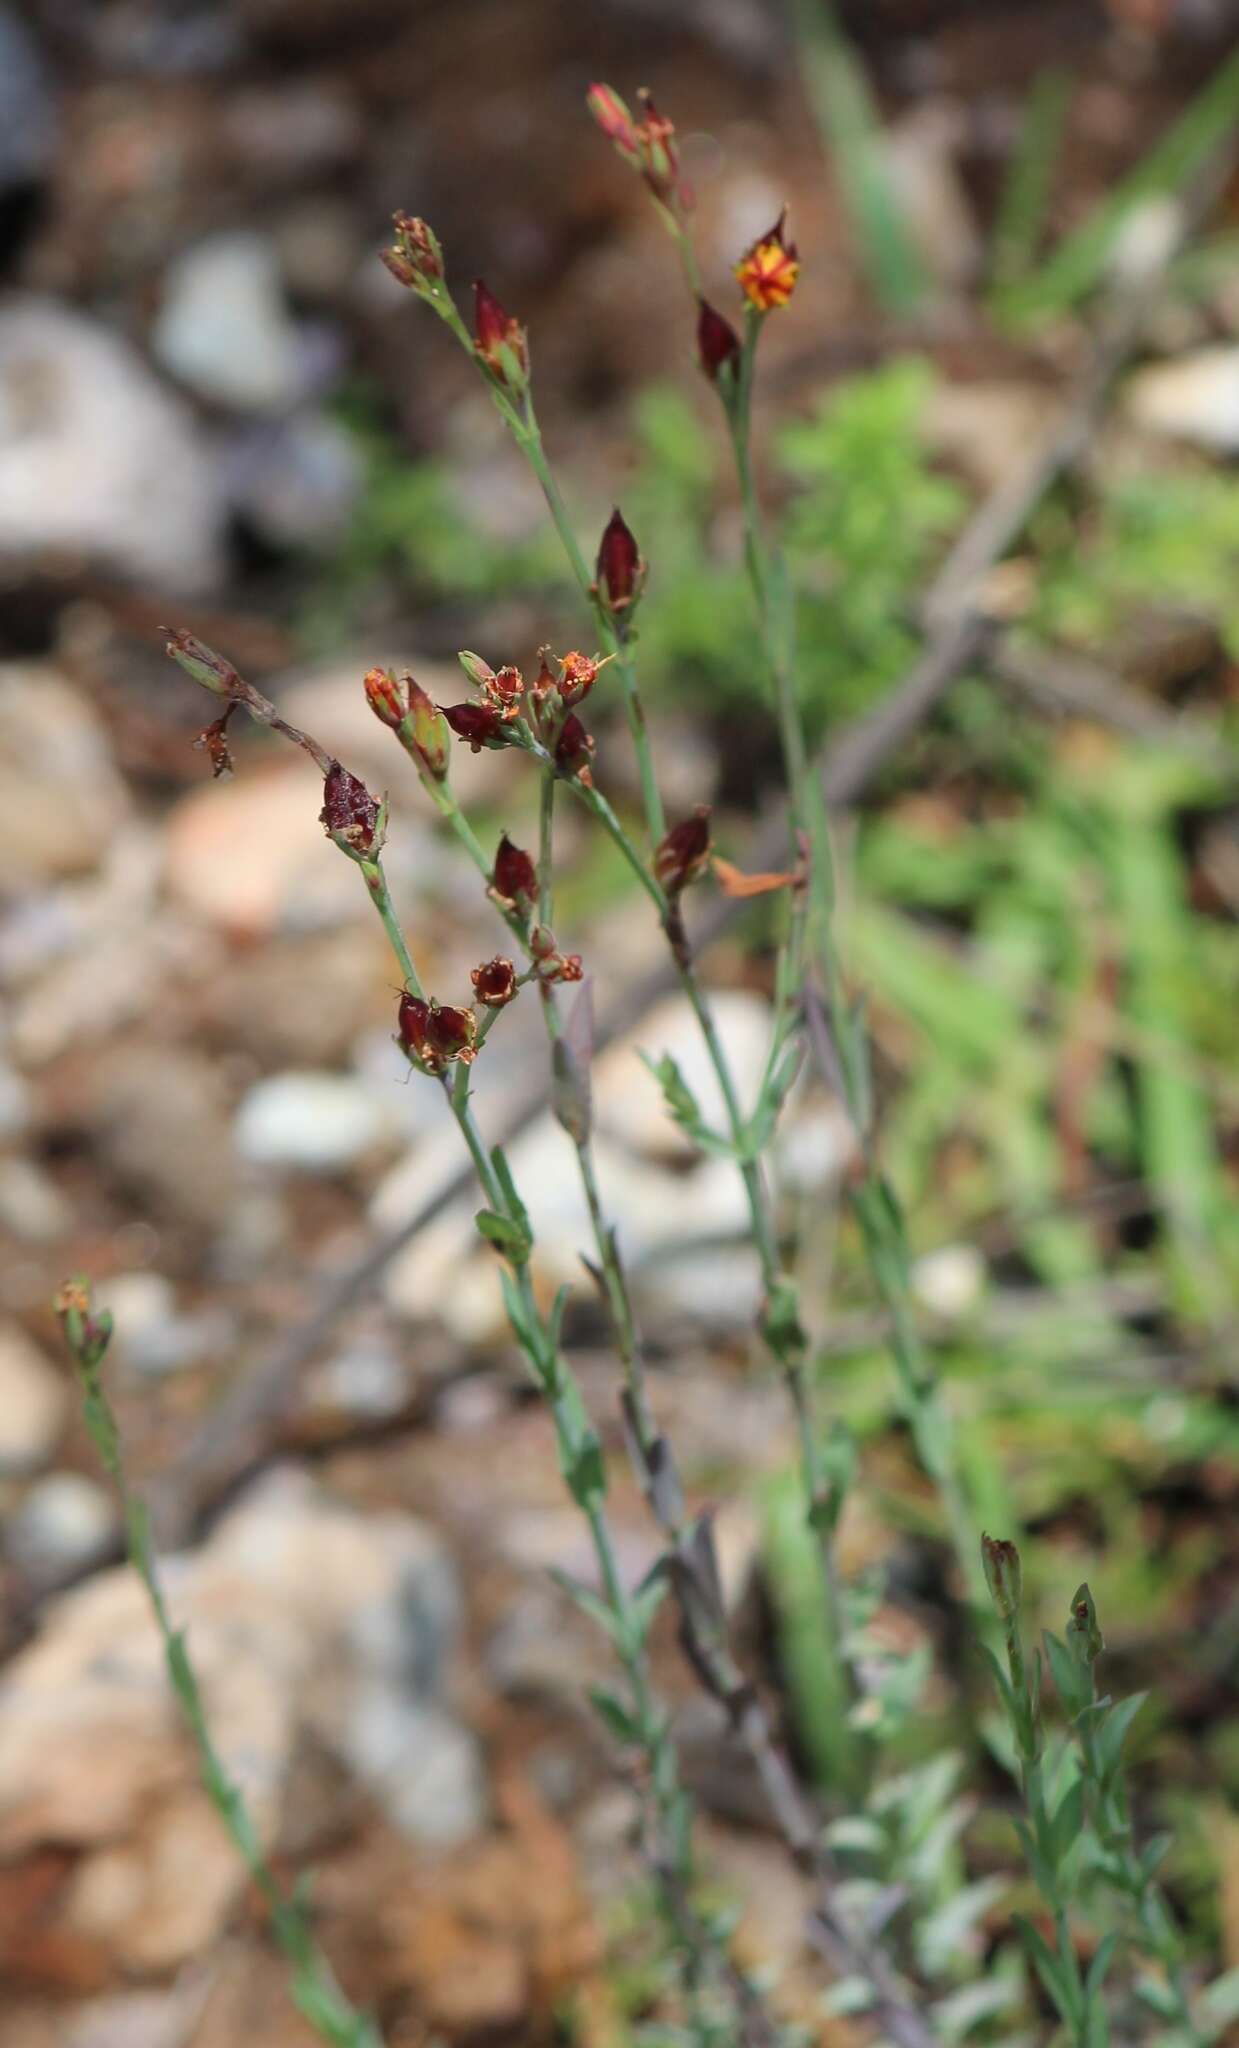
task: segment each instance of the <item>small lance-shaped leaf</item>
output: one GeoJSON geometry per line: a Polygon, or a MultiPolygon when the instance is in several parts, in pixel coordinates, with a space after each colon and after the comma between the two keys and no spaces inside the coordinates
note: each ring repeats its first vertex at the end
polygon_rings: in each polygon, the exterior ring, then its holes
{"type": "Polygon", "coordinates": [[[606,1493],[606,1473],[601,1444],[591,1424],[578,1388],[572,1379],[565,1377],[560,1385],[555,1406],[555,1420],[561,1472],[569,1489],[578,1505],[587,1510],[596,1505],[606,1493]]]}
{"type": "Polygon", "coordinates": [[[552,1566],[548,1568],[548,1574],[554,1583],[570,1598],[579,1609],[603,1631],[612,1642],[618,1644],[621,1632],[620,1620],[608,1605],[595,1591],[560,1568],[552,1566]]]}
{"type": "Polygon", "coordinates": [[[1103,1777],[1106,1781],[1111,1778],[1120,1766],[1123,1748],[1128,1732],[1148,1699],[1147,1693],[1141,1692],[1128,1697],[1111,1708],[1097,1735],[1096,1750],[1103,1777]]]}
{"type": "Polygon", "coordinates": [[[630,1609],[634,1647],[643,1648],[654,1619],[668,1592],[668,1578],[659,1566],[655,1566],[632,1596],[630,1609]]]}
{"type": "Polygon", "coordinates": [[[798,1044],[789,1050],[771,1078],[749,1120],[745,1135],[745,1153],[750,1158],[756,1158],[767,1149],[773,1137],[778,1118],[801,1065],[801,1049],[798,1044]]]}
{"type": "Polygon", "coordinates": [[[1071,1654],[1062,1640],[1049,1631],[1045,1631],[1043,1638],[1046,1652],[1054,1682],[1067,1713],[1074,1719],[1090,1704],[1092,1687],[1091,1675],[1087,1666],[1082,1666],[1071,1654]]]}
{"type": "Polygon", "coordinates": [[[1084,1825],[1084,1787],[1082,1781],[1077,1778],[1064,1795],[1051,1821],[1051,1833],[1056,1863],[1061,1864],[1080,1839],[1084,1825]]]}
{"type": "Polygon", "coordinates": [[[602,1686],[589,1687],[589,1698],[600,1718],[614,1737],[627,1746],[638,1746],[643,1738],[639,1723],[629,1707],[613,1692],[602,1686]]]}
{"type": "Polygon", "coordinates": [[[508,1215],[521,1226],[532,1241],[533,1234],[528,1213],[518,1193],[506,1154],[501,1146],[496,1146],[491,1153],[491,1164],[504,1198],[504,1206],[508,1215]]]}
{"type": "Polygon", "coordinates": [[[474,1221],[479,1233],[516,1267],[526,1264],[533,1246],[527,1229],[510,1218],[490,1209],[482,1209],[476,1213],[474,1221]]]}
{"type": "Polygon", "coordinates": [[[1075,1988],[1063,1963],[1052,1951],[1039,1931],[1024,1915],[1016,1914],[1012,1919],[1023,1940],[1040,1978],[1061,2016],[1069,2021],[1073,2018],[1076,2010],[1075,1988]]]}
{"type": "Polygon", "coordinates": [[[1091,2000],[1099,1997],[1117,1949],[1118,1935],[1112,1931],[1103,1937],[1095,1952],[1088,1969],[1085,1982],[1087,1992],[1091,2000]]]}
{"type": "Polygon", "coordinates": [[[706,1124],[699,1107],[673,1056],[668,1053],[656,1062],[644,1052],[639,1056],[661,1088],[668,1111],[674,1121],[698,1146],[718,1156],[733,1157],[733,1148],[729,1140],[711,1130],[706,1124]]]}

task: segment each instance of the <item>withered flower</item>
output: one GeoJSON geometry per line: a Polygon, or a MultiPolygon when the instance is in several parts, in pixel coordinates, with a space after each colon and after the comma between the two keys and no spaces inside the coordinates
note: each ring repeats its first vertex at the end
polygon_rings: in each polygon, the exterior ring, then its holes
{"type": "Polygon", "coordinates": [[[319,815],[329,837],[346,853],[356,860],[367,861],[376,857],[383,843],[386,808],[374,798],[363,783],[336,761],[332,761],[324,782],[324,803],[319,815]]]}
{"type": "Polygon", "coordinates": [[[1017,1615],[1021,1601],[1022,1579],[1021,1563],[1017,1546],[1008,1539],[995,1539],[984,1533],[982,1537],[982,1555],[985,1578],[996,1610],[1002,1622],[1010,1622],[1017,1615]]]}
{"type": "Polygon", "coordinates": [[[398,211],[393,217],[395,240],[392,247],[381,252],[381,259],[389,271],[402,285],[419,291],[423,296],[432,294],[444,278],[445,272],[441,247],[436,236],[423,219],[398,211]]]}
{"type": "Polygon", "coordinates": [[[471,1009],[440,1005],[432,999],[428,1002],[406,993],[400,997],[398,1012],[398,1038],[401,1045],[429,1073],[438,1074],[454,1060],[468,1066],[475,1057],[476,1017],[471,1009]]]}
{"type": "Polygon", "coordinates": [[[493,867],[492,884],[495,896],[505,907],[525,911],[532,905],[538,894],[538,879],[535,865],[529,854],[515,845],[505,833],[500,840],[493,867]]]}
{"type": "Polygon", "coordinates": [[[559,774],[569,778],[575,776],[588,783],[595,749],[595,742],[575,713],[570,712],[561,729],[554,750],[554,761],[559,774]]]}
{"type": "Polygon", "coordinates": [[[524,678],[520,670],[509,663],[494,673],[484,687],[487,698],[494,704],[504,721],[512,721],[520,715],[521,703],[525,688],[524,678]]]}
{"type": "Polygon", "coordinates": [[[740,338],[729,321],[702,297],[699,301],[697,344],[700,367],[711,382],[717,383],[722,375],[734,372],[741,355],[740,338]]]}
{"type": "Polygon", "coordinates": [[[588,656],[578,651],[570,651],[560,658],[559,667],[558,690],[565,705],[572,705],[582,701],[589,692],[600,670],[613,656],[588,656]]]}
{"type": "Polygon", "coordinates": [[[519,992],[514,963],[508,958],[498,956],[472,970],[471,977],[477,1000],[491,1008],[500,1008],[512,1001],[519,992]]]}
{"type": "Polygon", "coordinates": [[[671,828],[660,842],[654,853],[654,869],[657,880],[670,896],[676,896],[702,874],[709,860],[711,845],[709,807],[700,804],[690,818],[671,828]]]}
{"type": "Polygon", "coordinates": [[[735,267],[735,275],[751,305],[763,313],[785,306],[793,295],[800,269],[797,247],[786,239],[784,232],[786,213],[784,208],[774,226],[754,243],[735,267]]]}
{"type": "Polygon", "coordinates": [[[480,279],[474,285],[475,303],[475,351],[497,380],[518,395],[527,386],[529,365],[527,339],[524,328],[508,312],[480,279]]]}

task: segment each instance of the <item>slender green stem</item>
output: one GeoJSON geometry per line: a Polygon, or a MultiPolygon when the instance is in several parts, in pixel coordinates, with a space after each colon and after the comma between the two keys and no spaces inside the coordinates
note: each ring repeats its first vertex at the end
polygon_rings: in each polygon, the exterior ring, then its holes
{"type": "Polygon", "coordinates": [[[168,1677],[194,1745],[204,1787],[270,1913],[273,1934],[288,1963],[292,1999],[317,2033],[334,2048],[382,2048],[381,2037],[371,2022],[351,2005],[318,1947],[304,1915],[282,1889],[268,1861],[243,1794],[217,1750],[185,1634],[171,1620],[144,1502],[131,1488],[122,1458],[119,1432],[101,1381],[101,1367],[111,1328],[91,1321],[86,1289],[78,1282],[64,1291],[72,1306],[61,1306],[66,1337],[82,1383],[87,1425],[116,1491],[127,1534],[129,1558],[144,1587],[163,1647],[168,1677]]]}
{"type": "Polygon", "coordinates": [[[642,701],[630,656],[607,611],[598,603],[594,583],[578,542],[557,481],[548,463],[531,397],[526,399],[525,422],[515,429],[515,437],[538,481],[573,576],[593,614],[604,650],[613,657],[623,696],[627,720],[637,762],[648,833],[652,844],[657,845],[666,832],[666,821],[642,701]]]}

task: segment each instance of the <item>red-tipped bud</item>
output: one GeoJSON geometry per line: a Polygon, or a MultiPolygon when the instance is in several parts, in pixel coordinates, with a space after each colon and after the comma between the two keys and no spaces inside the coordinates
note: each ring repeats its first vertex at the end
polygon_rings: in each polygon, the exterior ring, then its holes
{"type": "Polygon", "coordinates": [[[561,729],[554,750],[555,765],[560,774],[569,778],[576,776],[588,782],[596,743],[575,713],[570,712],[561,729]]]}
{"type": "Polygon", "coordinates": [[[1000,1619],[1005,1623],[1013,1621],[1019,1612],[1022,1586],[1021,1562],[1016,1544],[1007,1539],[995,1539],[986,1534],[982,1538],[982,1553],[984,1572],[993,1603],[1000,1619]]]}
{"type": "Polygon", "coordinates": [[[597,556],[595,590],[613,616],[630,611],[641,595],[647,571],[636,541],[617,507],[603,532],[597,556]]]}
{"type": "Polygon", "coordinates": [[[228,697],[243,695],[245,688],[234,666],[193,635],[183,629],[169,630],[165,650],[192,678],[217,695],[228,697]]]}
{"type": "Polygon", "coordinates": [[[441,247],[435,235],[424,220],[398,211],[393,217],[395,239],[391,248],[381,252],[381,260],[402,285],[418,291],[422,296],[433,296],[445,273],[441,247]]]}
{"type": "Polygon", "coordinates": [[[588,656],[578,651],[571,651],[560,659],[559,693],[566,706],[581,702],[591,689],[602,666],[615,657],[588,656]]]}
{"type": "Polygon", "coordinates": [[[438,708],[458,738],[470,745],[474,753],[480,752],[483,747],[500,748],[508,744],[504,718],[493,704],[462,703],[438,708]]]}
{"type": "Polygon", "coordinates": [[[679,163],[674,141],[675,130],[671,121],[659,113],[648,91],[643,88],[639,93],[644,115],[637,132],[642,170],[647,185],[657,199],[673,206],[678,202],[683,206],[689,203],[689,194],[679,187],[679,163]]]}
{"type": "Polygon", "coordinates": [[[676,896],[703,873],[709,859],[711,844],[709,807],[702,805],[697,807],[691,817],[670,829],[655,850],[654,867],[656,878],[669,895],[676,896]]]}
{"type": "Polygon", "coordinates": [[[86,1375],[93,1375],[104,1357],[113,1333],[113,1318],[109,1311],[94,1312],[91,1283],[85,1278],[74,1278],[64,1283],[59,1290],[53,1305],[61,1323],[67,1345],[79,1369],[86,1375]]]}
{"type": "Polygon", "coordinates": [[[561,982],[579,982],[583,977],[583,963],[579,954],[563,955],[559,950],[555,936],[550,927],[538,924],[531,929],[529,937],[529,950],[542,983],[561,982]]]}
{"type": "Polygon", "coordinates": [[[800,269],[797,247],[785,238],[786,208],[774,226],[751,246],[735,267],[735,275],[751,305],[763,313],[785,306],[793,295],[800,269]]]}
{"type": "Polygon", "coordinates": [[[480,279],[475,284],[475,351],[498,381],[514,392],[522,393],[528,382],[528,351],[525,331],[517,320],[511,316],[480,279]]]}
{"type": "Polygon", "coordinates": [[[376,858],[383,844],[386,808],[371,795],[364,784],[337,761],[332,761],[324,782],[324,803],[319,815],[329,837],[350,857],[359,861],[368,861],[376,858]]]}
{"type": "Polygon", "coordinates": [[[390,670],[384,670],[376,667],[368,671],[362,682],[368,704],[380,722],[397,731],[409,713],[408,690],[390,670]]]}
{"type": "Polygon", "coordinates": [[[495,679],[495,671],[480,655],[468,650],[459,651],[457,658],[469,681],[476,688],[486,691],[495,679]]]}
{"type": "Polygon", "coordinates": [[[740,338],[729,321],[702,297],[699,302],[697,337],[698,357],[701,368],[710,381],[717,383],[722,375],[730,376],[738,364],[741,352],[740,338]]]}
{"type": "Polygon", "coordinates": [[[469,1065],[475,1057],[476,1019],[471,1009],[442,1006],[433,1000],[428,1002],[406,993],[401,997],[398,1010],[398,1039],[401,1047],[427,1071],[435,1075],[454,1060],[469,1065]]]}
{"type": "Polygon", "coordinates": [[[530,855],[518,847],[504,834],[499,841],[492,876],[493,893],[505,906],[526,912],[538,896],[538,881],[536,867],[530,855]]]}
{"type": "Polygon", "coordinates": [[[472,970],[471,977],[477,1000],[490,1008],[500,1008],[511,1002],[519,992],[514,962],[504,957],[496,957],[472,970]]]}
{"type": "Polygon", "coordinates": [[[399,736],[407,751],[414,753],[433,781],[446,781],[449,772],[451,745],[448,721],[435,705],[427,692],[407,672],[401,681],[407,693],[409,707],[408,716],[399,729],[399,736]]]}
{"type": "Polygon", "coordinates": [[[588,110],[603,133],[630,164],[639,168],[642,162],[638,129],[625,103],[613,89],[602,83],[594,83],[586,94],[588,110]]]}

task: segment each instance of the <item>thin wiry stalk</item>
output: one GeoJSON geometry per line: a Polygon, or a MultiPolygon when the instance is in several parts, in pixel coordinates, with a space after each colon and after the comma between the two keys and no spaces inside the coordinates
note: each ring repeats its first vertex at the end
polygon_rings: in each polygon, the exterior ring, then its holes
{"type": "Polygon", "coordinates": [[[120,1501],[130,1562],[142,1582],[162,1642],[168,1677],[195,1748],[204,1788],[267,1907],[273,1935],[288,1964],[292,2000],[321,2038],[335,2048],[382,2048],[382,2038],[371,2021],[351,2004],[315,1941],[305,1915],[281,1887],[262,1848],[259,1834],[241,1791],[216,1748],[185,1632],[173,1623],[153,1545],[145,1502],[134,1492],[125,1470],[118,1427],[102,1382],[102,1363],[112,1335],[111,1316],[93,1312],[88,1283],[77,1279],[64,1285],[57,1302],[66,1341],[81,1383],[86,1425],[120,1501]]]}

